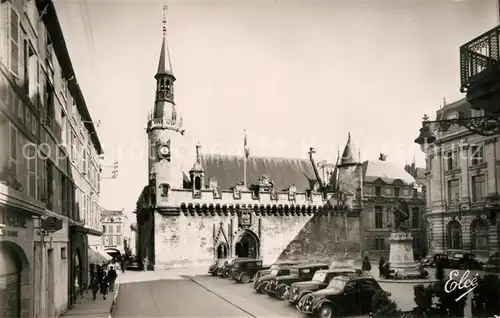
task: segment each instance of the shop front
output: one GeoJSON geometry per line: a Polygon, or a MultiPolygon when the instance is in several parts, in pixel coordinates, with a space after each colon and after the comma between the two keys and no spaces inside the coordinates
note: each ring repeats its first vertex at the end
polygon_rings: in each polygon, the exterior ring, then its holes
{"type": "Polygon", "coordinates": [[[33,264],[28,261],[33,255],[33,249],[32,245],[34,232],[33,229],[33,224],[30,213],[21,209],[13,207],[0,203],[0,317],[34,317],[32,295],[32,287],[30,283],[30,277],[33,269],[33,264]]]}
{"type": "Polygon", "coordinates": [[[75,304],[77,300],[82,298],[84,294],[85,288],[89,282],[89,275],[88,248],[87,235],[80,226],[72,225],[70,228],[70,256],[69,258],[70,262],[68,279],[69,278],[68,286],[69,290],[69,307],[75,304]]]}

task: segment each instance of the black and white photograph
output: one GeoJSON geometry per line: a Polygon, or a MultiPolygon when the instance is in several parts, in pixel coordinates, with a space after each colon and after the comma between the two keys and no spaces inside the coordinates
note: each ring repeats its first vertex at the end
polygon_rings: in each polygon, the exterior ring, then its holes
{"type": "Polygon", "coordinates": [[[500,0],[0,0],[0,318],[250,317],[255,318],[296,317],[367,317],[371,318],[500,317],[500,0]]]}

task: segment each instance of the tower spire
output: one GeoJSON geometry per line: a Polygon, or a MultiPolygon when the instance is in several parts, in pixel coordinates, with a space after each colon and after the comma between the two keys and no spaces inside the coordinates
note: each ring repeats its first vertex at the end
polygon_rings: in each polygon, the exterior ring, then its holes
{"type": "Polygon", "coordinates": [[[169,75],[173,77],[173,73],[170,55],[169,51],[166,37],[167,31],[167,20],[166,18],[168,7],[167,5],[163,5],[163,18],[162,22],[163,28],[163,36],[161,49],[159,62],[156,77],[160,75],[169,75]]]}

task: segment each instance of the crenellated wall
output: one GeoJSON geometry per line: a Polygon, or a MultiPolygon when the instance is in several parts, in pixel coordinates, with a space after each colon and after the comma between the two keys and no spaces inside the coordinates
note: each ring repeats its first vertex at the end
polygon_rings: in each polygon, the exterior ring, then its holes
{"type": "MultiPolygon", "coordinates": [[[[351,252],[356,252],[360,250],[359,227],[359,218],[355,216],[345,218],[332,212],[311,214],[305,213],[299,213],[292,215],[260,215],[252,213],[252,224],[249,229],[258,237],[260,245],[260,256],[266,264],[270,264],[278,260],[290,258],[304,260],[332,258],[336,256],[344,255],[346,251],[351,252]]],[[[235,247],[239,234],[244,230],[238,227],[238,217],[237,213],[226,215],[193,215],[181,213],[177,216],[165,216],[155,212],[155,268],[166,268],[180,266],[190,266],[205,265],[212,262],[215,257],[215,251],[218,244],[225,243],[229,246],[231,251],[229,256],[235,256],[235,247]]]]}

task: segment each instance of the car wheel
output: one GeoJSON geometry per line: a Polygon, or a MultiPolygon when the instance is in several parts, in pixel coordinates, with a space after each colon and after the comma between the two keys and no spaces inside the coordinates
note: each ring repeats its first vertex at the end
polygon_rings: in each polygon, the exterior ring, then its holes
{"type": "Polygon", "coordinates": [[[276,297],[281,300],[284,300],[285,299],[284,296],[286,289],[286,287],[282,287],[277,290],[276,297]]]}
{"type": "Polygon", "coordinates": [[[261,282],[257,288],[257,291],[260,293],[264,293],[266,285],[267,285],[267,282],[261,282]]]}
{"type": "Polygon", "coordinates": [[[319,313],[319,317],[322,318],[332,318],[333,316],[333,310],[331,306],[327,305],[323,305],[320,309],[319,313]]]}
{"type": "Polygon", "coordinates": [[[246,273],[241,276],[239,281],[242,283],[246,283],[245,284],[250,282],[251,278],[249,274],[246,273]]]}

